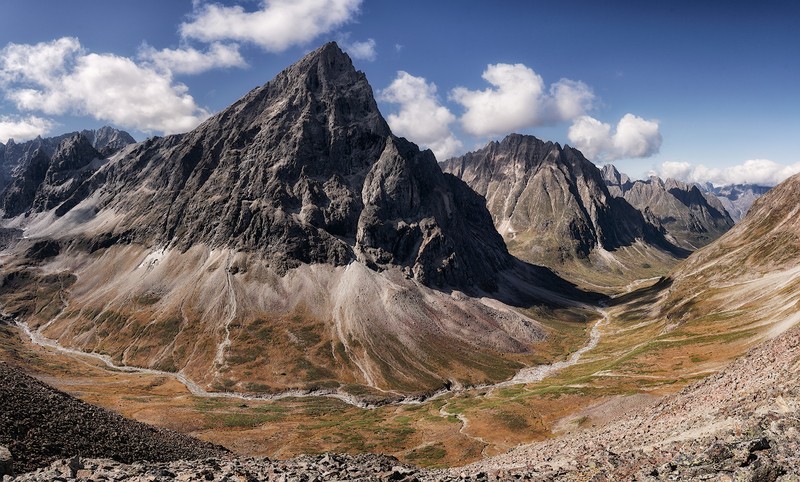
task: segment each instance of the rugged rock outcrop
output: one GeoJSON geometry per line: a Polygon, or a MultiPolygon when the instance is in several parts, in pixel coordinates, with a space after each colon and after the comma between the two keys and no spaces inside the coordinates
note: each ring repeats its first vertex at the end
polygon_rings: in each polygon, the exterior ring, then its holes
{"type": "Polygon", "coordinates": [[[106,481],[111,480],[149,480],[166,481],[201,480],[292,481],[329,480],[371,482],[387,481],[408,482],[419,481],[421,476],[428,475],[428,471],[401,463],[395,457],[372,454],[348,455],[327,453],[313,456],[303,456],[284,461],[254,458],[210,459],[199,461],[180,461],[168,463],[146,463],[124,464],[109,460],[83,459],[59,460],[44,468],[20,476],[15,479],[20,482],[54,480],[106,481]]]}
{"type": "Polygon", "coordinates": [[[13,217],[24,213],[29,210],[33,203],[39,188],[46,176],[50,165],[50,159],[41,149],[37,149],[27,163],[22,172],[10,185],[6,187],[2,194],[2,204],[4,217],[13,217]]]}
{"type": "Polygon", "coordinates": [[[631,188],[634,182],[627,174],[619,172],[613,164],[604,164],[601,169],[601,175],[605,183],[610,194],[616,197],[623,197],[623,193],[631,188]]]}
{"type": "Polygon", "coordinates": [[[100,154],[83,134],[76,134],[63,140],[49,160],[41,149],[36,151],[33,156],[11,184],[2,193],[2,203],[5,217],[9,218],[24,213],[31,213],[47,211],[58,207],[55,215],[61,215],[82,200],[91,191],[83,185],[105,161],[100,154]]]}
{"type": "Polygon", "coordinates": [[[20,369],[0,361],[0,445],[7,447],[13,456],[13,465],[15,472],[20,473],[44,466],[57,459],[78,456],[112,459],[123,462],[146,460],[159,462],[176,460],[226,456],[228,452],[224,448],[165,429],[160,429],[127,419],[115,413],[80,401],[25,374],[20,369]]]}
{"type": "Polygon", "coordinates": [[[678,246],[692,251],[704,246],[715,240],[733,226],[734,222],[719,200],[712,195],[702,192],[696,185],[688,184],[672,179],[663,180],[655,176],[645,180],[631,181],[627,176],[620,174],[612,165],[606,165],[601,173],[608,188],[615,196],[622,197],[642,213],[648,222],[662,229],[666,234],[668,239],[678,246]]]}

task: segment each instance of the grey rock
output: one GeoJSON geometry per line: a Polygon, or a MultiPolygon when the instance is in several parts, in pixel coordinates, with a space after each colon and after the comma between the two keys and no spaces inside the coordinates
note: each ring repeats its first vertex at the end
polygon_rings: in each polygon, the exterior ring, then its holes
{"type": "Polygon", "coordinates": [[[7,475],[13,475],[13,460],[12,455],[8,448],[4,446],[0,445],[0,477],[7,475]]]}
{"type": "Polygon", "coordinates": [[[666,234],[668,239],[679,247],[693,251],[710,243],[718,238],[733,226],[734,222],[720,201],[712,195],[702,192],[696,185],[688,184],[672,179],[663,180],[655,176],[645,180],[630,181],[625,179],[613,166],[606,166],[602,176],[608,188],[615,195],[624,199],[643,214],[646,220],[666,234]]]}
{"type": "Polygon", "coordinates": [[[134,138],[128,133],[108,126],[104,126],[96,130],[84,130],[79,133],[87,139],[93,148],[100,152],[103,157],[107,157],[119,151],[125,147],[136,142],[134,138]]]}
{"type": "Polygon", "coordinates": [[[0,143],[0,190],[11,184],[24,170],[38,150],[47,158],[51,158],[62,142],[76,135],[81,135],[87,139],[93,147],[101,153],[103,157],[107,157],[117,152],[126,146],[136,142],[127,132],[106,126],[96,130],[89,129],[46,138],[38,137],[32,140],[19,143],[9,140],[7,144],[0,143]]]}
{"type": "MultiPolygon", "coordinates": [[[[661,232],[645,221],[644,217],[624,200],[611,195],[598,168],[575,149],[525,135],[511,134],[499,142],[491,142],[484,148],[444,162],[442,168],[460,178],[477,192],[485,197],[495,225],[516,253],[528,260],[556,267],[560,261],[577,258],[586,258],[594,250],[600,248],[611,251],[641,239],[671,250],[661,232]]],[[[614,179],[628,181],[627,177],[616,173],[614,179]]]]}
{"type": "Polygon", "coordinates": [[[43,467],[60,458],[69,458],[57,466],[50,467],[59,472],[59,477],[72,477],[86,465],[86,461],[75,456],[100,458],[108,457],[127,462],[138,460],[163,461],[227,456],[227,452],[224,448],[164,429],[159,429],[124,418],[117,414],[83,402],[53,388],[23,373],[18,368],[0,361],[0,392],[3,402],[0,412],[0,443],[10,449],[15,456],[14,467],[18,473],[43,467]]]}
{"type": "Polygon", "coordinates": [[[4,213],[4,217],[15,217],[29,210],[32,205],[39,187],[44,180],[50,163],[50,159],[43,150],[37,149],[27,163],[21,175],[17,176],[11,184],[5,188],[2,194],[2,206],[4,213]]]}
{"type": "Polygon", "coordinates": [[[13,217],[26,212],[42,212],[58,207],[55,215],[61,215],[89,194],[89,190],[83,188],[101,164],[101,155],[84,135],[76,134],[63,140],[49,159],[41,149],[37,151],[21,173],[4,192],[2,198],[5,217],[13,217]]]}
{"type": "MultiPolygon", "coordinates": [[[[189,133],[145,141],[74,189],[83,200],[91,191],[103,194],[98,210],[113,209],[124,217],[111,233],[94,234],[89,244],[123,241],[185,249],[202,242],[213,247],[227,247],[261,255],[279,273],[307,263],[345,264],[358,260],[377,270],[393,267],[405,268],[410,276],[427,285],[495,289],[498,273],[514,263],[480,199],[462,182],[441,172],[432,153],[394,136],[378,110],[370,84],[335,43],[330,43],[311,53],[189,133]]],[[[76,204],[47,190],[33,208],[50,208],[61,201],[60,215],[76,204]]]]}

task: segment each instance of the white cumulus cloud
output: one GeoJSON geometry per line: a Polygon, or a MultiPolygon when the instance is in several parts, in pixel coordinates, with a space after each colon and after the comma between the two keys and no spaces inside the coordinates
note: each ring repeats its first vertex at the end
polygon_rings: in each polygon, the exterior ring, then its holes
{"type": "Polygon", "coordinates": [[[352,58],[360,60],[373,61],[377,58],[376,43],[374,39],[369,38],[365,41],[351,41],[346,37],[339,40],[340,43],[343,50],[347,52],[352,58]]]}
{"type": "Polygon", "coordinates": [[[40,112],[50,115],[86,115],[127,128],[166,133],[182,132],[193,128],[210,115],[196,104],[185,85],[173,82],[171,72],[136,63],[131,59],[111,54],[87,53],[76,38],[63,38],[31,45],[23,44],[9,44],[0,51],[0,87],[6,98],[14,102],[19,110],[40,112]]]}
{"type": "Polygon", "coordinates": [[[246,67],[247,63],[241,55],[237,44],[226,44],[215,42],[209,46],[207,51],[203,52],[191,47],[184,47],[176,49],[167,49],[158,50],[148,45],[143,45],[139,52],[139,58],[145,62],[163,70],[167,70],[175,74],[196,74],[217,68],[246,67]]]}
{"type": "Polygon", "coordinates": [[[4,142],[9,139],[13,139],[18,142],[22,141],[26,141],[48,133],[54,125],[53,121],[35,116],[29,116],[22,118],[16,118],[8,116],[0,116],[0,142],[4,142]]]}
{"type": "Polygon", "coordinates": [[[652,156],[659,152],[662,140],[658,121],[644,119],[629,113],[623,116],[618,123],[615,130],[608,124],[586,115],[577,118],[568,130],[568,137],[571,143],[583,153],[587,158],[598,161],[609,161],[627,158],[643,158],[652,156]]]}
{"type": "Polygon", "coordinates": [[[414,142],[431,149],[440,161],[444,160],[458,153],[463,144],[453,135],[449,125],[457,119],[445,106],[441,105],[436,95],[437,88],[434,83],[427,82],[425,78],[415,76],[403,71],[399,71],[394,81],[385,89],[380,92],[380,99],[387,102],[398,104],[400,109],[398,113],[389,114],[387,120],[394,133],[408,138],[414,142]]]}
{"type": "Polygon", "coordinates": [[[800,162],[789,165],[781,164],[765,159],[746,160],[741,164],[723,168],[711,168],[701,164],[696,165],[686,162],[663,162],[657,174],[664,178],[673,178],[689,182],[696,182],[701,183],[710,182],[716,186],[734,184],[756,184],[768,186],[774,186],[800,171],[800,162]]]}
{"type": "Polygon", "coordinates": [[[488,65],[482,76],[492,87],[482,90],[472,90],[462,87],[457,87],[451,91],[450,98],[464,107],[465,111],[461,118],[462,125],[468,133],[479,136],[507,133],[513,131],[536,126],[549,125],[576,118],[590,110],[595,99],[593,92],[584,82],[562,79],[547,88],[541,76],[523,64],[509,64],[499,63],[488,65]]]}
{"type": "Polygon", "coordinates": [[[216,3],[201,5],[196,4],[196,9],[190,21],[180,26],[180,33],[185,38],[192,38],[206,42],[229,40],[252,43],[269,52],[281,52],[293,46],[304,44],[323,34],[330,32],[351,20],[358,12],[362,0],[261,0],[259,9],[255,11],[246,11],[241,5],[227,6],[216,3]]]}

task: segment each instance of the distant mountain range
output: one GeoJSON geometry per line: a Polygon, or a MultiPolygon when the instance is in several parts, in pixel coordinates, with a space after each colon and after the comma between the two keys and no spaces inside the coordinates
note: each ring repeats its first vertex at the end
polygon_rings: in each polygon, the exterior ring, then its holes
{"type": "Polygon", "coordinates": [[[704,184],[697,184],[700,189],[712,194],[718,198],[733,220],[737,223],[743,219],[754,202],[769,191],[771,187],[753,184],[739,184],[722,186],[716,187],[709,183],[704,184]]]}
{"type": "Polygon", "coordinates": [[[632,181],[625,175],[619,173],[613,165],[605,165],[601,174],[612,195],[623,198],[642,213],[651,224],[663,228],[670,240],[677,245],[688,250],[694,250],[704,246],[713,241],[733,226],[734,222],[721,203],[715,196],[703,192],[695,185],[688,184],[672,179],[663,180],[654,176],[647,180],[632,181]]]}
{"type": "Polygon", "coordinates": [[[77,135],[81,135],[98,153],[100,157],[107,157],[126,146],[136,142],[127,132],[106,126],[99,129],[74,132],[47,138],[37,137],[36,139],[20,143],[9,140],[7,144],[0,143],[0,189],[4,188],[16,177],[25,176],[20,171],[26,168],[38,151],[42,158],[51,158],[62,142],[77,135]]]}
{"type": "Polygon", "coordinates": [[[526,260],[547,266],[573,280],[594,280],[597,284],[612,283],[615,271],[624,277],[635,271],[644,278],[650,268],[660,269],[711,242],[733,226],[733,221],[717,198],[703,193],[696,187],[671,180],[632,181],[612,166],[605,166],[602,171],[575,149],[540,140],[532,136],[513,134],[498,142],[492,142],[484,148],[444,162],[442,168],[462,179],[485,198],[496,227],[507,243],[512,253],[526,260]]]}

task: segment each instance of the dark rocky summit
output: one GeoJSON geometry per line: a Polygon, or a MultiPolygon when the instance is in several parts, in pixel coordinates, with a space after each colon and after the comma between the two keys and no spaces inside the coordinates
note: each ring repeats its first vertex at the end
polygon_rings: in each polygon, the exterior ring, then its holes
{"type": "Polygon", "coordinates": [[[279,272],[307,263],[342,265],[358,260],[378,270],[393,266],[404,268],[409,276],[431,286],[477,286],[492,290],[496,284],[496,273],[513,263],[500,236],[496,233],[481,199],[457,178],[442,173],[430,151],[420,151],[414,144],[392,135],[378,108],[364,74],[355,70],[348,56],[332,42],[311,53],[188,134],[152,139],[140,144],[121,161],[104,171],[103,200],[97,210],[112,209],[124,216],[108,236],[146,244],[186,249],[198,243],[260,254],[279,272]]]}
{"type": "Polygon", "coordinates": [[[57,459],[79,455],[84,457],[109,458],[122,462],[133,462],[139,460],[162,462],[183,459],[194,459],[226,456],[228,452],[224,448],[165,429],[160,429],[127,419],[107,410],[82,402],[23,373],[19,369],[4,362],[0,363],[0,445],[8,448],[12,454],[14,471],[18,473],[42,467],[57,459]]]}
{"type": "Polygon", "coordinates": [[[647,221],[665,232],[669,240],[680,247],[690,250],[695,250],[708,244],[718,238],[733,226],[734,222],[721,202],[714,195],[702,192],[696,185],[688,184],[672,179],[663,180],[655,176],[647,180],[632,181],[625,175],[619,173],[613,165],[605,165],[602,174],[609,191],[615,196],[623,198],[642,213],[647,221]]]}

